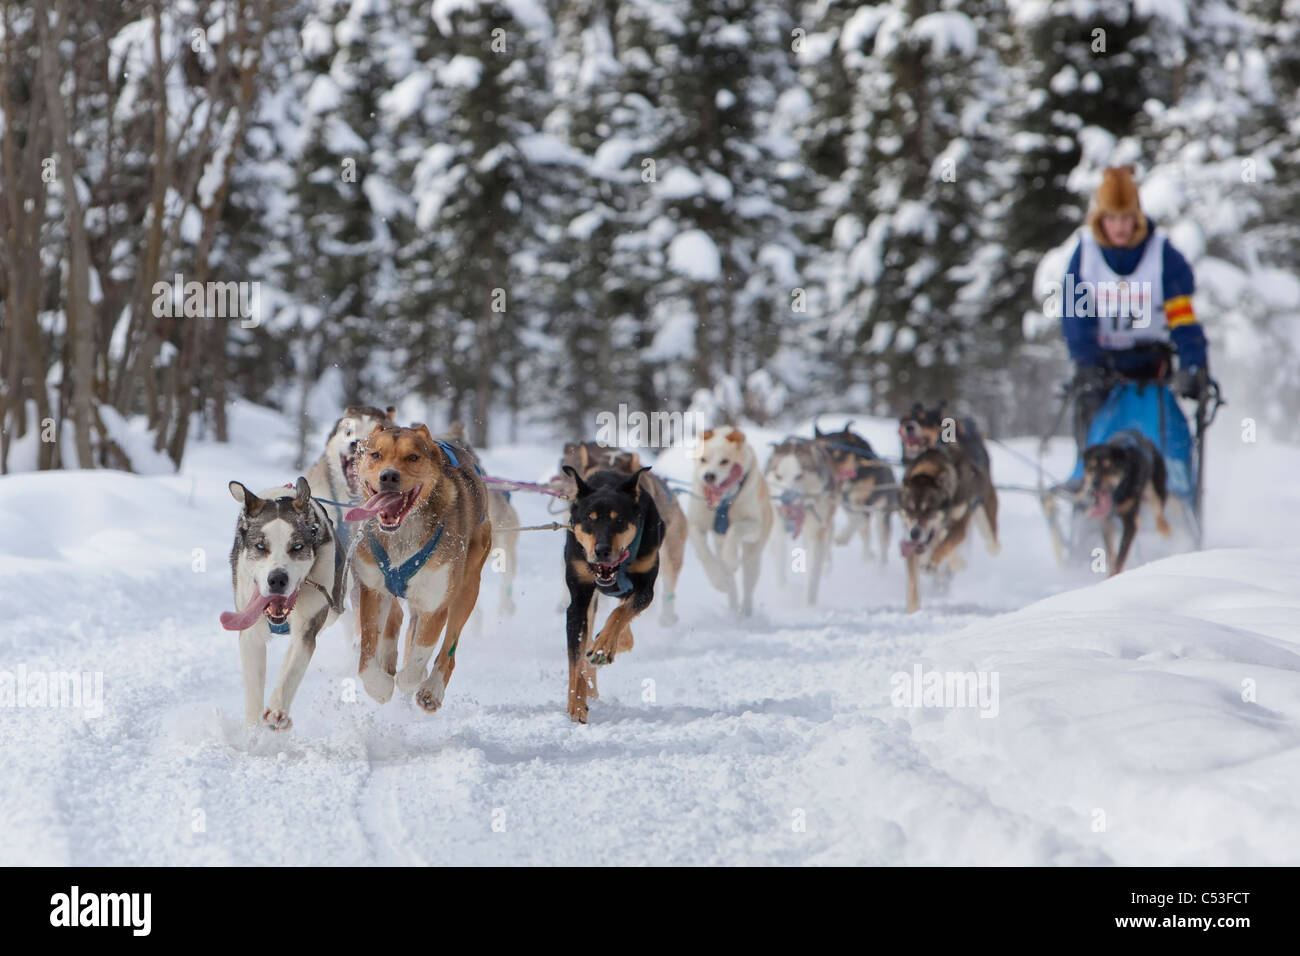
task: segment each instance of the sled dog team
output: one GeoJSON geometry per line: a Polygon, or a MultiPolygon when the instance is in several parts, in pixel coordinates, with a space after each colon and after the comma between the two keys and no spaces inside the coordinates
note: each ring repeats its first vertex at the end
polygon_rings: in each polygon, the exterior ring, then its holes
{"type": "MultiPolygon", "coordinates": [[[[700,434],[686,509],[637,454],[587,441],[566,444],[553,485],[570,501],[564,555],[569,717],[586,724],[590,700],[597,697],[597,669],[633,648],[632,622],[651,605],[660,576],[661,622],[674,625],[676,589],[688,538],[712,587],[726,594],[730,610],[749,615],[765,547],[773,547],[780,581],[796,548],[805,566],[805,600],[813,604],[835,545],[861,537],[864,558],[871,554],[873,522],[879,561],[886,561],[893,513],[902,517],[907,611],[918,610],[920,572],[933,574],[941,585],[964,564],[957,550],[973,520],[991,554],[998,554],[997,501],[987,450],[975,424],[917,404],[900,419],[903,478],[848,426],[836,432],[784,438],[761,469],[755,448],[734,428],[711,429],[700,434]],[[617,601],[602,628],[594,629],[600,595],[617,601]],[[833,540],[836,511],[846,516],[842,530],[833,540]]],[[[519,520],[507,493],[487,488],[476,456],[459,425],[436,438],[425,425],[399,426],[394,410],[350,405],[334,426],[321,457],[295,484],[253,492],[235,480],[228,487],[240,507],[230,559],[236,611],[220,615],[223,628],[238,630],[247,722],[278,730],[289,729],[291,704],[323,628],[340,618],[359,649],[358,676],[368,695],[384,704],[397,688],[430,714],[441,708],[454,667],[457,647],[477,601],[483,568],[495,546],[504,552],[500,610],[513,614],[512,590],[519,520]],[[277,635],[288,636],[288,648],[269,702],[265,700],[266,646],[277,635]],[[397,643],[408,615],[400,670],[397,643]]],[[[1089,448],[1080,498],[1105,527],[1108,557],[1112,557],[1110,518],[1119,518],[1124,532],[1112,573],[1122,570],[1142,502],[1155,512],[1158,531],[1169,534],[1162,510],[1166,493],[1160,454],[1135,441],[1089,448]]]]}

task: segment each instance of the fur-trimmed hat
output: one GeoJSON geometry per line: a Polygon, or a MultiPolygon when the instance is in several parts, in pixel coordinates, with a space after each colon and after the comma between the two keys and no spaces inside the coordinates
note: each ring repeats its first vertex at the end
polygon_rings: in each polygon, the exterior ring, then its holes
{"type": "Polygon", "coordinates": [[[1128,214],[1133,216],[1136,223],[1130,247],[1138,246],[1147,236],[1148,230],[1146,218],[1140,207],[1138,187],[1134,179],[1135,167],[1129,165],[1118,167],[1108,167],[1104,172],[1102,181],[1095,195],[1093,208],[1088,217],[1088,223],[1095,238],[1103,245],[1110,244],[1101,227],[1101,217],[1105,214],[1128,214]]]}

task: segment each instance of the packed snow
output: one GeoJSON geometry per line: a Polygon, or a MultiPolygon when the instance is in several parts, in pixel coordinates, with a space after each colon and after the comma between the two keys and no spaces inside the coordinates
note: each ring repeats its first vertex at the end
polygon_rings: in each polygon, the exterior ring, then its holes
{"type": "MultiPolygon", "coordinates": [[[[293,707],[294,729],[282,734],[243,726],[237,639],[216,621],[233,604],[227,555],[237,508],[225,489],[231,478],[255,487],[292,480],[293,431],[279,414],[241,402],[232,408],[232,444],[195,441],[179,474],[141,476],[103,471],[14,474],[0,479],[0,597],[9,611],[0,627],[0,732],[6,742],[0,786],[0,864],[1106,864],[1294,864],[1300,861],[1300,811],[1290,797],[1300,782],[1300,551],[1295,548],[1300,489],[1278,478],[1300,465],[1300,451],[1219,429],[1211,448],[1209,551],[1169,556],[1144,536],[1133,568],[1113,580],[1055,568],[1032,495],[1002,495],[1003,554],[991,558],[976,541],[947,595],[924,592],[922,612],[907,616],[896,549],[883,569],[854,543],[837,549],[820,607],[802,607],[799,584],[775,585],[770,548],[754,618],[732,619],[688,552],[678,601],[681,625],[663,629],[655,606],[636,623],[636,648],[602,671],[588,727],[568,722],[559,533],[522,533],[514,618],[498,614],[499,579],[485,571],[478,621],[462,641],[444,709],[428,716],[400,697],[380,707],[355,683],[356,655],[339,625],[325,632],[293,707]],[[82,675],[79,699],[36,691],[70,671],[82,675]]],[[[488,473],[530,480],[553,473],[559,443],[540,441],[485,450],[488,473]]],[[[998,481],[1033,483],[1033,441],[991,446],[998,481]]],[[[885,455],[897,452],[893,423],[859,417],[855,424],[885,455]]],[[[514,495],[524,524],[553,520],[540,496],[514,495]]],[[[659,456],[664,473],[685,479],[691,464],[680,448],[659,456]]],[[[761,458],[785,429],[749,429],[761,458]]],[[[1058,441],[1048,455],[1048,470],[1066,471],[1072,450],[1058,441]]],[[[276,674],[283,645],[272,645],[269,673],[276,674]]],[[[822,428],[839,427],[849,416],[822,416],[822,428]]]]}

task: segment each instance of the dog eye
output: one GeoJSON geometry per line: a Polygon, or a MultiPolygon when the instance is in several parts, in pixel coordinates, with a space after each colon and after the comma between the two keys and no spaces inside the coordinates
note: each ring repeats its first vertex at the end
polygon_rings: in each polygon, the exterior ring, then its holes
{"type": "Polygon", "coordinates": [[[374,460],[378,460],[381,456],[378,451],[370,451],[370,457],[374,460]]]}
{"type": "Polygon", "coordinates": [[[303,549],[303,545],[300,543],[293,546],[292,551],[297,553],[303,549]]]}
{"type": "Polygon", "coordinates": [[[723,458],[720,462],[721,465],[725,465],[729,463],[729,459],[723,458]]]}
{"type": "Polygon", "coordinates": [[[265,552],[267,550],[266,545],[262,542],[258,542],[255,547],[259,551],[265,552]]]}
{"type": "Polygon", "coordinates": [[[406,456],[406,461],[414,463],[419,461],[419,455],[415,453],[411,453],[406,456]]]}

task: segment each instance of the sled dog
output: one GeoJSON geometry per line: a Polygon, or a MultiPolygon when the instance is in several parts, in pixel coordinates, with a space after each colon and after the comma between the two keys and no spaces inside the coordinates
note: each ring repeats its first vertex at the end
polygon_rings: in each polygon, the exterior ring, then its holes
{"type": "Polygon", "coordinates": [[[816,603],[821,579],[825,572],[831,544],[838,494],[833,462],[825,447],[814,439],[788,437],[775,446],[763,472],[782,527],[774,535],[778,580],[783,584],[794,549],[801,548],[807,552],[808,563],[805,569],[805,601],[810,606],[816,603]]]}
{"type": "Polygon", "coordinates": [[[1000,549],[997,537],[997,496],[987,473],[976,466],[957,443],[941,443],[920,453],[907,468],[900,493],[900,507],[903,515],[904,535],[899,547],[907,569],[907,609],[909,613],[919,610],[919,570],[935,571],[946,562],[953,571],[965,565],[956,550],[966,536],[968,524],[973,517],[990,554],[996,555],[1000,549]]]}
{"type": "Polygon", "coordinates": [[[880,564],[886,563],[890,543],[892,518],[898,507],[898,487],[892,467],[877,456],[869,442],[851,429],[850,421],[839,432],[825,433],[815,426],[815,440],[827,450],[836,479],[839,496],[839,510],[847,516],[845,526],[835,540],[836,545],[846,545],[856,533],[861,535],[864,560],[871,555],[871,524],[873,516],[877,519],[880,564]]]}
{"type": "Polygon", "coordinates": [[[688,533],[694,549],[712,585],[727,594],[729,608],[746,616],[752,613],[753,595],[759,576],[763,549],[771,533],[774,517],[769,491],[753,449],[739,430],[711,429],[701,433],[695,452],[695,464],[691,500],[687,509],[688,533]],[[738,601],[735,578],[738,569],[742,571],[742,591],[738,601]]]}
{"type": "Polygon", "coordinates": [[[642,482],[648,466],[629,474],[611,469],[598,470],[585,477],[567,464],[563,469],[575,484],[565,548],[565,578],[570,598],[565,619],[569,668],[568,714],[575,723],[588,722],[588,699],[598,697],[595,668],[613,662],[615,655],[633,649],[632,620],[649,606],[653,599],[665,529],[654,499],[642,482]],[[593,637],[597,593],[620,599],[602,629],[593,637]]]}
{"type": "MultiPolygon", "coordinates": [[[[668,485],[652,471],[643,469],[639,454],[593,442],[570,442],[565,445],[560,465],[561,473],[567,465],[585,478],[599,470],[609,469],[628,474],[641,473],[640,488],[650,495],[665,525],[664,543],[661,550],[660,623],[670,627],[679,621],[675,609],[676,587],[682,567],[687,540],[687,524],[685,515],[668,485]]],[[[573,483],[565,475],[564,480],[571,496],[574,492],[573,483]]]]}
{"type": "MultiPolygon", "coordinates": [[[[360,503],[363,499],[356,472],[356,453],[362,441],[377,425],[395,420],[396,408],[392,406],[383,411],[375,407],[362,405],[348,405],[334,425],[321,456],[307,471],[306,478],[315,498],[321,499],[332,521],[339,551],[336,557],[341,563],[359,526],[345,520],[345,513],[351,505],[360,503]]],[[[354,646],[360,635],[358,614],[359,602],[359,588],[354,576],[349,573],[343,590],[349,598],[350,609],[339,616],[354,646]]],[[[401,608],[393,604],[400,626],[401,608]]]]}
{"type": "Polygon", "coordinates": [[[274,488],[255,495],[237,480],[228,483],[231,496],[241,505],[230,558],[236,611],[221,614],[222,627],[240,632],[240,655],[245,694],[245,717],[248,724],[261,724],[276,731],[291,728],[290,707],[314,651],[318,633],[338,616],[335,597],[340,589],[335,555],[338,543],[328,516],[319,503],[312,500],[309,482],[300,476],[292,488],[274,488]],[[267,645],[276,635],[286,635],[288,645],[277,684],[264,708],[267,645]]]}
{"type": "Polygon", "coordinates": [[[920,403],[915,403],[909,412],[900,417],[899,431],[902,448],[902,461],[905,468],[924,451],[941,443],[948,444],[956,443],[975,466],[981,469],[991,477],[991,468],[987,449],[977,425],[972,418],[954,419],[944,415],[945,401],[928,410],[920,403]],[[951,433],[945,433],[945,422],[951,422],[951,433]]]}
{"type": "Polygon", "coordinates": [[[1078,501],[1088,508],[1087,517],[1100,521],[1110,577],[1123,571],[1138,525],[1139,510],[1143,504],[1153,513],[1156,531],[1167,539],[1171,533],[1165,512],[1168,496],[1166,466],[1162,455],[1148,438],[1136,430],[1125,430],[1115,434],[1107,442],[1088,447],[1084,452],[1084,478],[1078,501]],[[1122,531],[1118,552],[1114,548],[1113,524],[1118,518],[1122,531]]]}
{"type": "Polygon", "coordinates": [[[486,490],[474,455],[465,445],[449,439],[435,439],[424,424],[407,427],[386,423],[371,431],[359,453],[357,474],[367,500],[347,513],[347,520],[365,522],[352,566],[360,585],[361,644],[358,669],[369,696],[382,703],[390,699],[395,685],[402,693],[414,693],[415,702],[428,713],[436,712],[442,704],[455,661],[458,640],[477,600],[482,569],[493,545],[486,490]],[[383,595],[405,599],[413,616],[417,615],[401,671],[397,672],[397,632],[389,625],[380,634],[380,606],[383,595]],[[446,632],[431,672],[428,667],[443,628],[446,632]]]}

